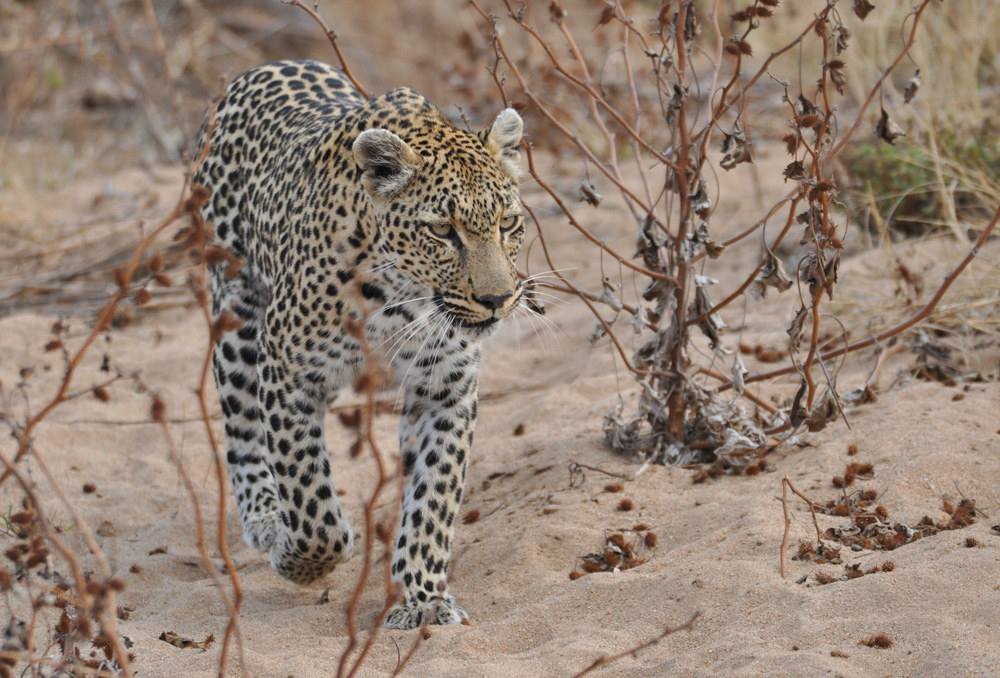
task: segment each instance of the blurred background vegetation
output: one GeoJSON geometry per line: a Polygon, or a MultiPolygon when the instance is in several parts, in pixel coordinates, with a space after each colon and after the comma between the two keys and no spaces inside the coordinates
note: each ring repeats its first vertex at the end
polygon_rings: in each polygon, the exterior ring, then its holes
{"type": "MultiPolygon", "coordinates": [[[[0,0],[0,190],[24,184],[53,189],[77,178],[133,166],[182,160],[208,102],[220,89],[222,81],[260,63],[279,58],[334,58],[323,32],[303,10],[275,0],[0,0]]],[[[893,148],[869,137],[841,156],[848,206],[866,228],[898,227],[902,234],[920,233],[939,225],[961,235],[960,221],[991,209],[1000,198],[1000,115],[997,104],[1000,97],[1000,2],[951,0],[928,12],[910,64],[901,65],[886,88],[883,102],[908,135],[893,148]],[[902,108],[903,90],[919,64],[921,88],[912,105],[902,108]]],[[[337,34],[348,61],[369,90],[379,92],[404,83],[420,89],[450,115],[460,119],[458,107],[477,123],[496,108],[496,93],[486,68],[494,62],[487,31],[464,0],[369,0],[361,4],[321,0],[316,6],[337,34]]],[[[866,20],[857,24],[848,53],[847,109],[860,101],[899,48],[903,18],[913,7],[907,0],[879,0],[866,20]]],[[[765,31],[755,34],[755,61],[794,37],[815,3],[785,2],[765,31]]],[[[568,0],[562,3],[577,34],[604,46],[615,37],[594,29],[605,4],[602,0],[568,0]]],[[[511,35],[527,66],[543,70],[546,64],[522,35],[511,35]]],[[[549,23],[547,1],[526,3],[527,18],[537,25],[549,23]]],[[[636,16],[655,15],[658,3],[648,0],[627,5],[636,16]]],[[[592,64],[606,86],[614,87],[614,63],[592,64]]],[[[767,117],[753,136],[778,137],[784,132],[767,117]]],[[[741,8],[746,2],[723,2],[727,13],[741,8]]],[[[535,141],[552,138],[535,124],[535,141]]],[[[501,16],[506,11],[500,2],[486,5],[501,16]]],[[[802,53],[803,62],[818,62],[819,54],[802,53]]],[[[849,14],[852,2],[843,0],[838,10],[849,14]]],[[[695,3],[703,15],[709,2],[695,3]]]]}

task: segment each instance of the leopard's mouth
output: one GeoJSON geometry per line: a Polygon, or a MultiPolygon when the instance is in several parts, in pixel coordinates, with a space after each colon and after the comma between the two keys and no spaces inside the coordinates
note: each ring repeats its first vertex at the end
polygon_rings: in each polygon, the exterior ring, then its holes
{"type": "Polygon", "coordinates": [[[447,316],[453,326],[462,329],[476,337],[481,337],[491,333],[499,324],[502,318],[496,316],[496,311],[489,317],[478,321],[469,319],[463,310],[450,305],[445,301],[441,295],[434,295],[434,301],[438,309],[447,316]]]}

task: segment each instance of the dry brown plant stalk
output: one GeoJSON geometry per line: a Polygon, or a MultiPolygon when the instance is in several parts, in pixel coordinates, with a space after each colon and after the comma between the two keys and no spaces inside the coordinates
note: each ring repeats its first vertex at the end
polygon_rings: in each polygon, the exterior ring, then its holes
{"type": "Polygon", "coordinates": [[[787,500],[787,491],[790,490],[799,497],[806,503],[810,510],[816,534],[817,544],[822,546],[822,535],[819,527],[813,502],[796,489],[786,474],[782,480],[782,495],[781,499],[784,521],[784,526],[783,535],[780,548],[780,555],[779,560],[781,577],[785,579],[786,573],[786,556],[791,520],[787,500]]]}
{"type": "Polygon", "coordinates": [[[367,98],[371,98],[369,94],[354,76],[343,54],[337,41],[338,36],[334,29],[330,28],[319,12],[317,6],[309,7],[299,0],[280,0],[285,4],[298,7],[307,13],[321,28],[324,32],[339,61],[340,66],[344,73],[360,93],[367,98]]]}
{"type": "Polygon", "coordinates": [[[644,642],[630,649],[611,656],[603,655],[594,660],[590,665],[581,671],[573,675],[572,678],[579,678],[597,669],[619,660],[636,655],[642,651],[657,644],[668,636],[683,630],[691,630],[700,613],[696,611],[684,624],[673,627],[666,627],[663,632],[644,642]]]}
{"type": "MultiPolygon", "coordinates": [[[[31,479],[19,470],[18,464],[28,456],[40,468],[60,502],[70,514],[98,562],[103,583],[88,582],[77,554],[45,519],[37,521],[46,539],[68,564],[73,573],[75,606],[79,611],[92,610],[103,636],[111,647],[121,675],[134,676],[130,659],[117,632],[115,592],[124,586],[114,579],[108,562],[91,529],[56,479],[34,441],[37,428],[59,407],[84,393],[96,394],[119,377],[77,393],[70,390],[79,367],[94,347],[97,338],[109,328],[113,318],[123,302],[145,290],[145,285],[132,285],[139,267],[159,237],[183,219],[190,219],[191,225],[187,232],[204,270],[207,261],[206,250],[205,225],[200,221],[199,209],[208,196],[205,189],[191,185],[191,176],[209,152],[210,133],[197,158],[186,172],[178,201],[170,213],[150,231],[141,237],[126,267],[115,271],[116,291],[98,313],[80,347],[71,352],[63,347],[65,371],[57,391],[41,409],[19,421],[13,413],[5,395],[0,418],[8,425],[18,445],[13,459],[0,452],[0,461],[5,469],[0,478],[0,487],[13,476],[37,513],[44,513],[44,501],[31,479]]],[[[225,537],[226,474],[217,446],[205,397],[207,368],[203,368],[198,392],[201,414],[212,446],[219,492],[217,543],[233,588],[233,597],[228,595],[208,554],[201,511],[189,478],[180,464],[165,422],[165,403],[154,393],[151,397],[150,416],[166,433],[172,456],[177,463],[194,508],[198,546],[204,564],[215,580],[230,617],[222,642],[219,675],[224,676],[228,649],[234,634],[238,641],[241,669],[248,676],[238,620],[241,592],[238,574],[229,553],[225,537]]],[[[194,297],[203,311],[212,337],[214,333],[202,274],[193,285],[194,297]]],[[[31,631],[25,655],[18,658],[28,661],[28,666],[48,663],[48,659],[32,653],[34,621],[38,609],[33,607],[31,631]]],[[[208,118],[209,129],[214,128],[214,112],[222,96],[211,105],[208,118]]],[[[136,375],[131,375],[144,392],[149,392],[136,375]]],[[[204,364],[210,363],[212,347],[210,343],[204,364]]],[[[76,660],[71,655],[63,657],[63,665],[76,660]]]]}
{"type": "MultiPolygon", "coordinates": [[[[737,471],[753,461],[769,435],[806,428],[816,432],[842,414],[830,360],[896,336],[928,317],[946,290],[991,235],[996,219],[988,225],[970,254],[944,281],[925,307],[907,321],[864,340],[826,351],[822,341],[823,297],[834,295],[845,231],[830,163],[861,127],[884,83],[913,47],[930,0],[922,0],[905,19],[902,44],[846,124],[837,97],[843,93],[845,61],[850,54],[850,33],[835,2],[819,1],[800,33],[770,54],[752,74],[745,70],[751,44],[780,6],[773,0],[751,0],[730,16],[731,36],[720,22],[720,2],[662,2],[651,24],[630,15],[621,1],[607,2],[594,31],[607,34],[607,55],[585,52],[574,33],[571,16],[558,2],[551,3],[544,20],[539,9],[504,0],[505,20],[487,11],[479,0],[469,0],[488,33],[496,57],[489,69],[504,105],[529,106],[546,129],[613,185],[635,223],[639,263],[624,256],[585,226],[565,196],[539,173],[531,144],[525,143],[530,177],[553,200],[574,229],[599,249],[594,255],[626,270],[617,280],[605,277],[600,291],[584,289],[563,274],[534,210],[530,209],[549,274],[524,277],[536,284],[579,297],[598,320],[592,339],[608,336],[617,357],[642,387],[636,414],[626,415],[620,407],[605,418],[605,431],[612,446],[637,457],[675,464],[723,460],[737,471]],[[722,170],[753,162],[752,145],[744,118],[762,104],[750,97],[773,81],[782,92],[790,133],[783,140],[792,159],[783,176],[795,186],[749,227],[720,243],[709,232],[713,211],[710,146],[722,136],[722,170]],[[762,298],[770,286],[781,292],[794,286],[798,276],[801,306],[789,329],[789,366],[752,374],[736,356],[732,378],[695,359],[690,351],[693,328],[707,336],[713,362],[725,360],[720,313],[749,291],[762,298]],[[709,297],[710,280],[698,274],[707,258],[716,258],[755,235],[761,238],[762,258],[745,279],[715,304],[709,297]],[[747,384],[793,373],[799,374],[800,390],[790,408],[778,409],[745,389],[747,384]],[[794,53],[807,41],[815,41],[822,56],[812,91],[800,73],[798,88],[773,76],[781,68],[800,70],[794,53]],[[794,276],[790,276],[774,252],[797,225],[806,248],[794,276]],[[591,65],[620,58],[621,66],[614,82],[601,82],[591,65]],[[646,342],[629,354],[629,341],[615,325],[621,316],[646,342]],[[754,418],[721,394],[730,389],[763,413],[754,418]],[[640,181],[625,180],[622,148],[632,154],[640,181]],[[782,214],[784,225],[773,239],[763,237],[767,222],[782,214]],[[711,68],[711,87],[705,94],[695,90],[706,62],[711,68]],[[529,46],[516,53],[511,46],[515,32],[520,32],[529,46]],[[714,38],[703,40],[700,25],[707,12],[714,38]],[[630,284],[641,290],[634,303],[623,292],[630,284]],[[694,379],[699,373],[718,383],[714,386],[694,379]],[[568,109],[570,101],[582,103],[581,113],[568,109]],[[611,319],[602,314],[601,305],[613,311],[611,319]]],[[[581,200],[600,209],[601,198],[587,178],[580,187],[581,200]]],[[[895,140],[888,121],[879,124],[883,141],[895,140]]]]}

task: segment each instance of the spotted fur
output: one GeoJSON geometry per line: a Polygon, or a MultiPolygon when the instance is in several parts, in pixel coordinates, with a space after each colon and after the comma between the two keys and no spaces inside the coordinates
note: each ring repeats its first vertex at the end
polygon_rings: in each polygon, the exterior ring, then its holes
{"type": "Polygon", "coordinates": [[[234,312],[243,326],[225,334],[217,342],[213,364],[225,421],[228,465],[247,543],[269,554],[273,569],[289,580],[309,584],[352,555],[353,532],[338,502],[325,443],[324,416],[328,401],[356,379],[365,361],[359,340],[344,328],[367,314],[367,339],[379,360],[389,365],[404,396],[399,441],[406,481],[391,574],[404,591],[384,625],[408,629],[424,623],[457,623],[469,617],[447,590],[447,573],[477,412],[480,343],[519,302],[523,292],[513,266],[523,238],[524,222],[516,179],[522,121],[508,108],[480,135],[458,130],[418,92],[402,87],[367,101],[337,69],[314,61],[266,64],[233,80],[218,108],[210,152],[194,179],[212,191],[202,215],[214,228],[215,242],[245,262],[235,277],[227,277],[225,265],[212,269],[213,313],[234,312]]]}

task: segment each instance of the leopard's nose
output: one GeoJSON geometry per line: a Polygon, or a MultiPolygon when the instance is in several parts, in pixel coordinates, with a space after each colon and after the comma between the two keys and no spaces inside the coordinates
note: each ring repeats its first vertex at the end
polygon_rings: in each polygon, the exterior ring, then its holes
{"type": "Polygon", "coordinates": [[[484,295],[480,297],[475,297],[476,301],[491,310],[496,310],[502,307],[505,302],[513,295],[513,292],[507,292],[499,295],[484,295]]]}

